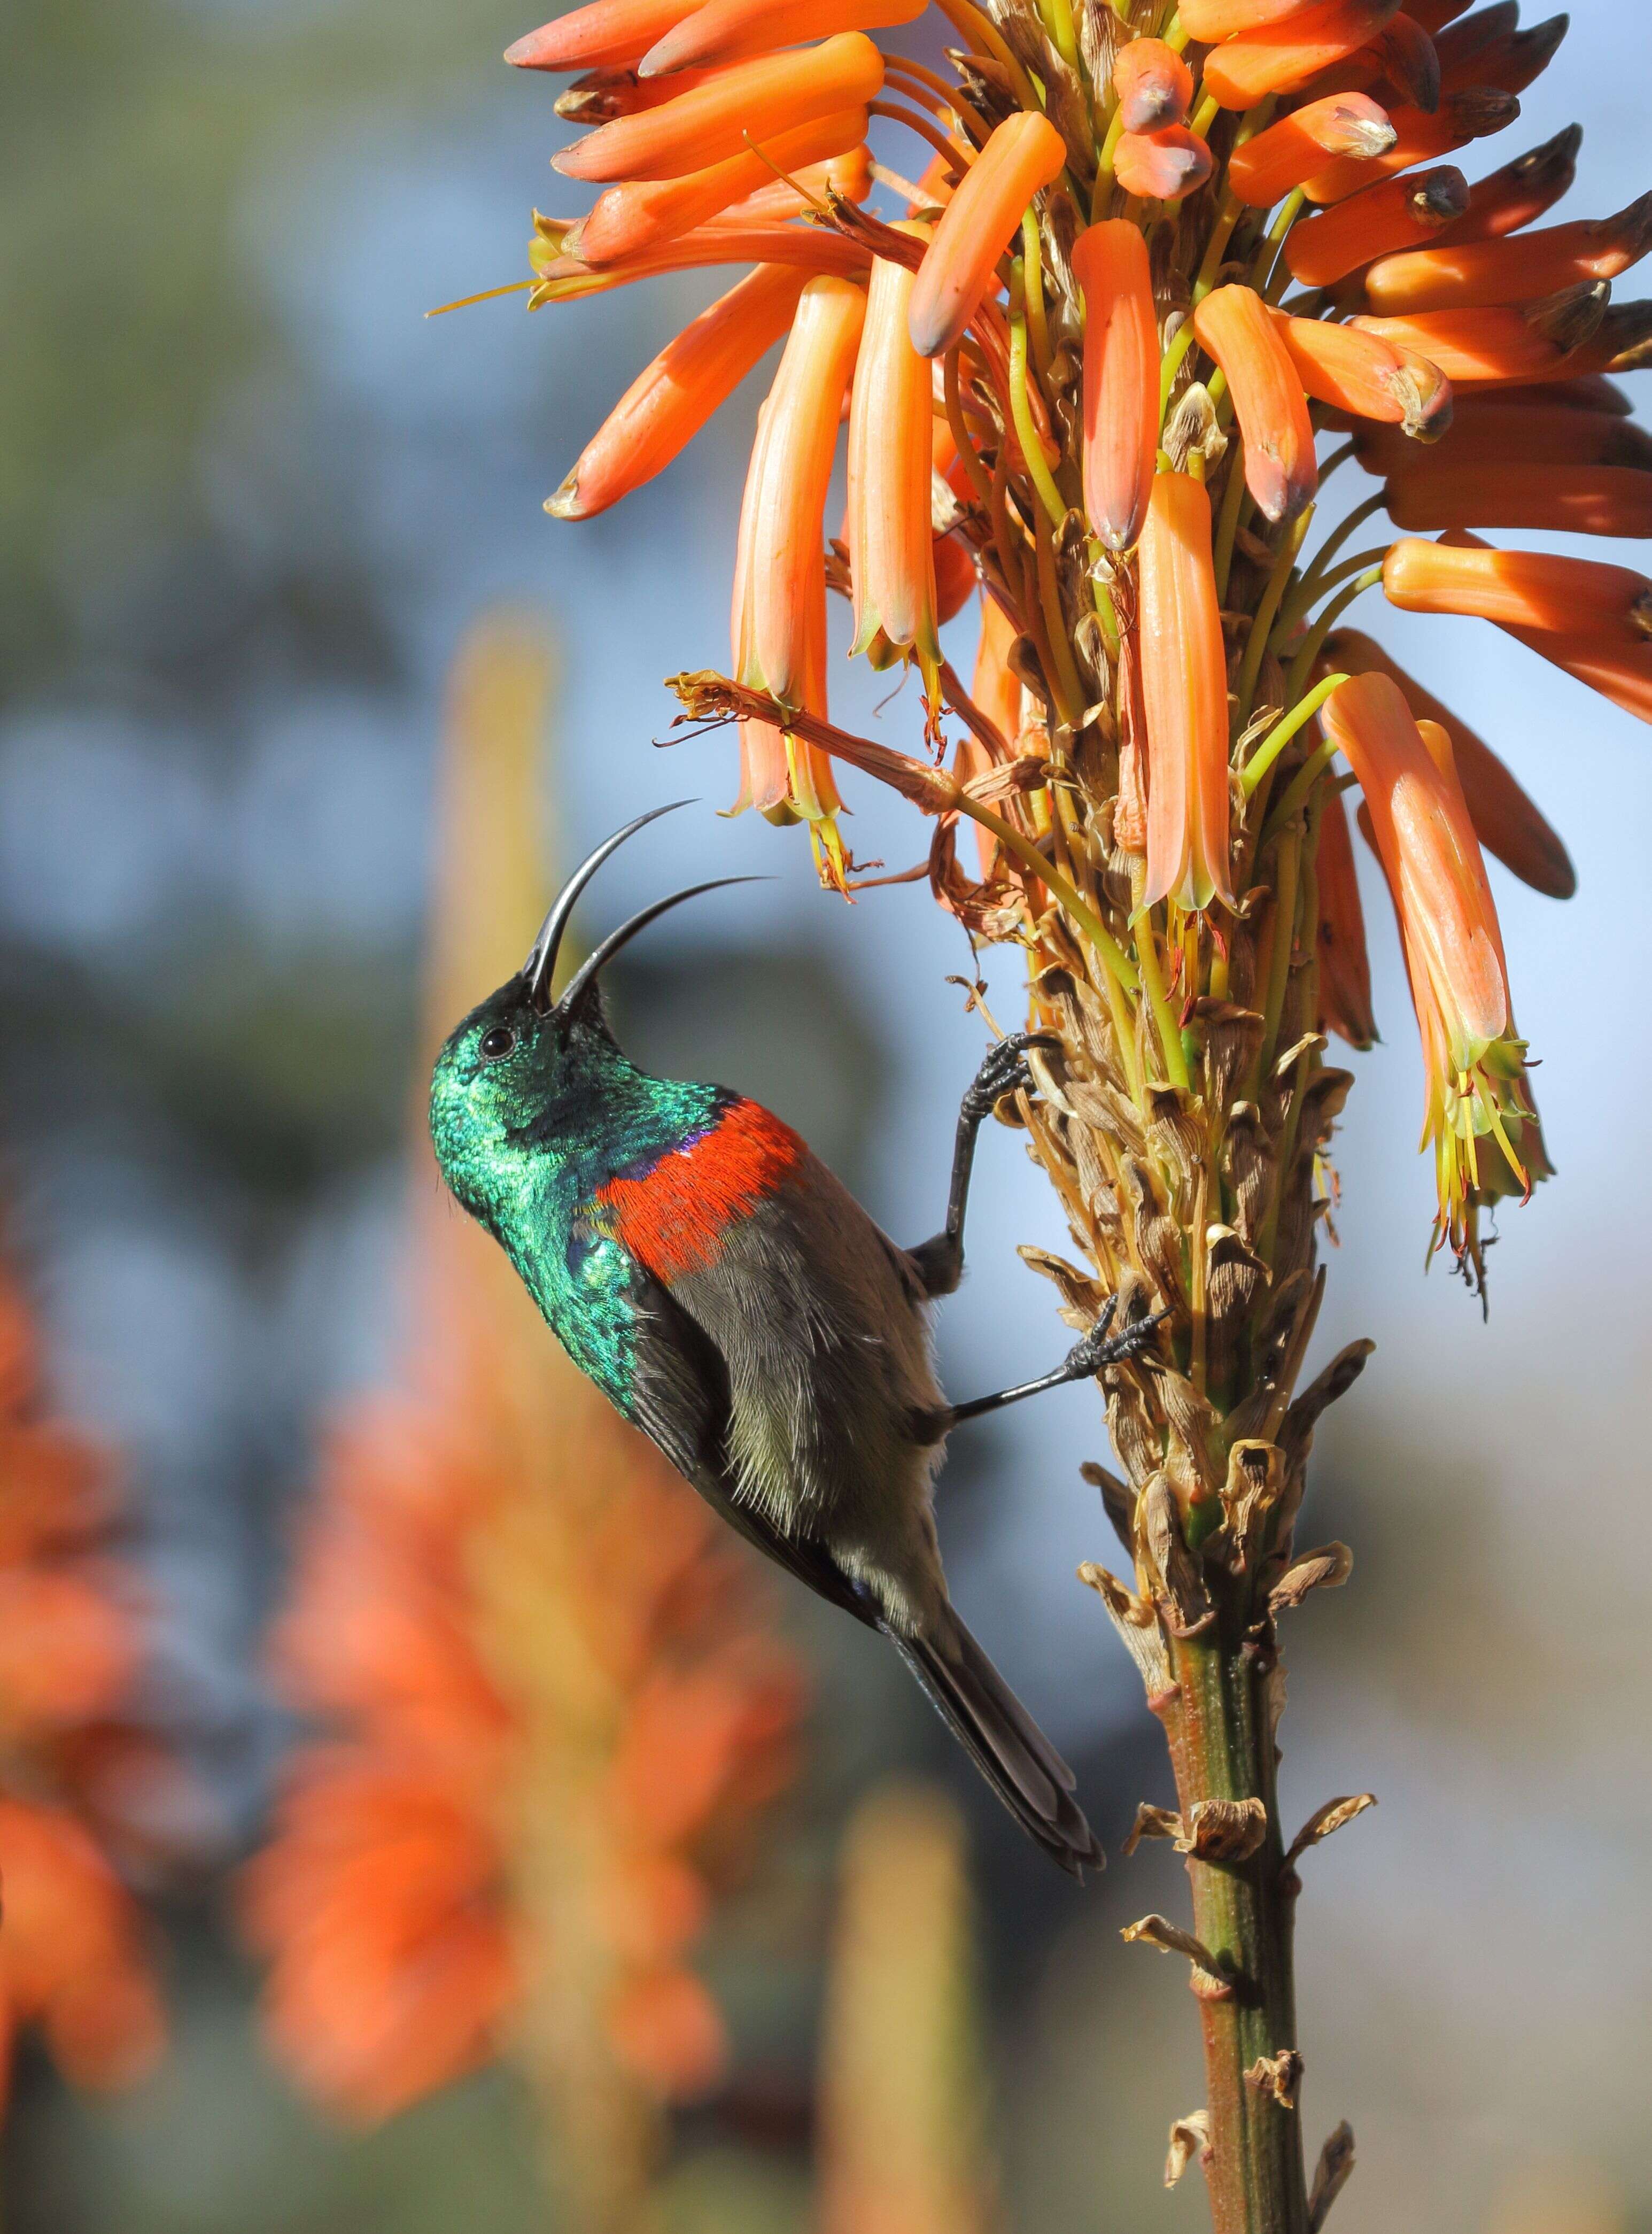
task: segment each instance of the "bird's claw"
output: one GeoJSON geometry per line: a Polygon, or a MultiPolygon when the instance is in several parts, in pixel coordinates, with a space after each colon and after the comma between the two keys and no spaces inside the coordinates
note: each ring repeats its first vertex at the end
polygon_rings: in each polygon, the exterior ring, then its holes
{"type": "Polygon", "coordinates": [[[1113,1310],[1111,1307],[1069,1354],[1066,1364],[1074,1380],[1092,1378],[1105,1366],[1126,1362],[1152,1347],[1158,1325],[1171,1314],[1166,1310],[1137,1318],[1115,1333],[1111,1330],[1113,1310]]]}
{"type": "Polygon", "coordinates": [[[1019,1032],[1005,1036],[989,1050],[963,1099],[963,1115],[971,1121],[983,1121],[1000,1101],[1011,1093],[1029,1088],[1032,1081],[1026,1058],[1028,1050],[1035,1047],[1050,1048],[1059,1044],[1049,1034],[1019,1032]]]}

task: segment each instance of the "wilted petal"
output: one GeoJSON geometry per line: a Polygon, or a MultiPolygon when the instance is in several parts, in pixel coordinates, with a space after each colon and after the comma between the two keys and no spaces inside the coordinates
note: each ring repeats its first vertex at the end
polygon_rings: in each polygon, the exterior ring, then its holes
{"type": "Polygon", "coordinates": [[[939,356],[959,341],[988,293],[997,287],[996,267],[1035,193],[1056,177],[1067,159],[1066,142],[1043,115],[1021,112],[998,125],[947,203],[912,290],[909,320],[912,346],[923,358],[939,356]]]}

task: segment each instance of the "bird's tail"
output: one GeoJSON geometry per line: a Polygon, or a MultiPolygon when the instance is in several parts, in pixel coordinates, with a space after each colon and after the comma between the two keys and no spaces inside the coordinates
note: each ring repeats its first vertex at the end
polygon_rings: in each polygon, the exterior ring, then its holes
{"type": "Polygon", "coordinates": [[[1104,1867],[1104,1853],[1073,1796],[1075,1777],[960,1619],[953,1613],[950,1652],[936,1641],[893,1636],[893,1641],[924,1690],[1011,1814],[1034,1840],[1074,1876],[1081,1877],[1084,1866],[1104,1867]]]}

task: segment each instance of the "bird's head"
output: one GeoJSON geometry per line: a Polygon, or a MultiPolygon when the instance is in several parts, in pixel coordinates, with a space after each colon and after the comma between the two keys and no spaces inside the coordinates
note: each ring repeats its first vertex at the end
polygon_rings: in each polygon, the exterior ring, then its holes
{"type": "Polygon", "coordinates": [[[696,895],[749,879],[725,878],[699,883],[651,904],[612,931],[577,969],[558,997],[552,995],[558,950],[573,909],[585,885],[609,856],[646,824],[688,802],[679,801],[642,815],[599,846],[571,876],[554,902],[521,969],[467,1015],[446,1040],[434,1064],[430,1096],[430,1131],[439,1165],[458,1200],[478,1216],[495,1217],[525,1166],[599,1120],[604,1104],[637,1075],[619,1050],[607,1026],[598,980],[603,969],[624,946],[668,910],[696,895]]]}

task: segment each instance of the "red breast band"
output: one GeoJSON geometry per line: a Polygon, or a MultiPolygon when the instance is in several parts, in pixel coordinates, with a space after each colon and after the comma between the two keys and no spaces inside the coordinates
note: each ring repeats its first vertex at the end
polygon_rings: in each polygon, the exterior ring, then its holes
{"type": "Polygon", "coordinates": [[[613,1214],[615,1236],[657,1277],[668,1282],[701,1269],[715,1257],[726,1226],[776,1189],[806,1153],[804,1142],[787,1125],[756,1103],[741,1099],[732,1102],[715,1126],[682,1149],[667,1153],[643,1177],[611,1179],[596,1198],[613,1214]]]}

